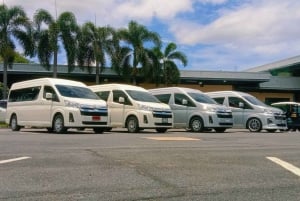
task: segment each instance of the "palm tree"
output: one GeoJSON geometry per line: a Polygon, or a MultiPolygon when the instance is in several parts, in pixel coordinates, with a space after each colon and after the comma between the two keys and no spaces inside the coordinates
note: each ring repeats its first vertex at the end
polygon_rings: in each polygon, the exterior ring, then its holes
{"type": "Polygon", "coordinates": [[[114,31],[113,28],[109,27],[110,26],[104,27],[96,27],[93,23],[89,22],[86,22],[82,27],[79,39],[79,44],[78,61],[79,65],[86,65],[90,66],[93,61],[96,65],[96,84],[99,84],[100,81],[99,77],[104,68],[106,64],[106,55],[108,54],[109,50],[109,46],[112,45],[112,35],[114,31]]]}
{"type": "Polygon", "coordinates": [[[113,34],[112,41],[112,45],[109,46],[109,53],[111,60],[111,66],[114,71],[118,73],[119,76],[123,78],[126,82],[129,82],[130,78],[130,72],[131,64],[130,66],[131,52],[131,48],[126,46],[121,46],[120,43],[120,35],[118,31],[114,31],[113,34]]]}
{"type": "Polygon", "coordinates": [[[49,70],[50,68],[50,61],[53,56],[53,77],[57,77],[58,52],[59,50],[59,40],[60,38],[66,52],[68,67],[69,72],[72,71],[75,64],[76,54],[76,37],[78,28],[77,24],[76,19],[73,13],[69,12],[63,12],[56,20],[47,10],[41,9],[36,11],[34,17],[34,21],[36,29],[35,35],[37,43],[37,55],[40,62],[45,67],[49,70]]]}
{"type": "Polygon", "coordinates": [[[2,93],[3,98],[7,98],[7,68],[12,66],[15,56],[16,40],[23,47],[24,51],[24,55],[29,56],[33,56],[34,48],[31,35],[32,28],[31,30],[31,24],[24,11],[22,7],[14,6],[9,8],[4,4],[0,6],[0,55],[3,59],[3,86],[4,84],[3,91],[3,95],[2,93]]]}
{"type": "Polygon", "coordinates": [[[135,21],[131,21],[130,23],[129,21],[128,29],[121,29],[119,32],[122,40],[123,40],[132,46],[132,56],[133,54],[132,61],[133,65],[132,66],[132,72],[133,84],[136,84],[136,78],[138,70],[138,65],[141,64],[142,60],[145,59],[146,52],[144,46],[146,42],[154,43],[156,46],[160,46],[161,44],[160,36],[157,33],[149,31],[145,26],[140,25],[136,22],[135,21]]]}
{"type": "Polygon", "coordinates": [[[179,72],[176,62],[176,61],[180,61],[184,66],[186,66],[188,61],[186,56],[183,52],[175,50],[177,49],[177,45],[174,43],[169,43],[161,55],[162,57],[159,58],[162,65],[164,81],[165,85],[167,85],[173,83],[177,83],[179,80],[180,75],[179,72]]]}

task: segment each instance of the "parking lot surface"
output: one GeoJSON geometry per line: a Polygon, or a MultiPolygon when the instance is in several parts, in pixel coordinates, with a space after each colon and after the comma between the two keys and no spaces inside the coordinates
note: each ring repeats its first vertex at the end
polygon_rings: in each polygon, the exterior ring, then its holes
{"type": "Polygon", "coordinates": [[[153,130],[146,130],[136,134],[130,134],[123,130],[114,130],[100,134],[96,134],[88,130],[82,131],[72,130],[65,134],[51,134],[42,129],[23,129],[19,132],[13,132],[8,129],[0,129],[0,200],[93,200],[125,200],[175,201],[180,200],[220,200],[241,201],[245,200],[284,201],[299,201],[300,195],[300,136],[300,132],[251,133],[246,130],[238,130],[230,129],[223,133],[206,132],[202,133],[190,133],[183,130],[172,129],[163,134],[157,133],[153,130]]]}

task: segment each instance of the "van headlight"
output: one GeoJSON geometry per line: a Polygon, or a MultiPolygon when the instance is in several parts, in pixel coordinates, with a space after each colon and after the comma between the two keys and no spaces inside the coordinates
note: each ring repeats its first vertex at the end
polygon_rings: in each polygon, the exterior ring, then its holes
{"type": "Polygon", "coordinates": [[[217,108],[212,107],[207,109],[210,111],[211,112],[217,112],[217,108]]]}
{"type": "Polygon", "coordinates": [[[264,113],[271,115],[273,115],[273,111],[268,109],[264,109],[264,113]]]}
{"type": "Polygon", "coordinates": [[[138,104],[138,108],[141,110],[152,111],[155,109],[152,107],[140,104],[138,104]]]}
{"type": "Polygon", "coordinates": [[[70,107],[77,108],[81,108],[81,104],[77,103],[78,102],[74,102],[67,100],[63,101],[65,102],[65,106],[70,107]]]}

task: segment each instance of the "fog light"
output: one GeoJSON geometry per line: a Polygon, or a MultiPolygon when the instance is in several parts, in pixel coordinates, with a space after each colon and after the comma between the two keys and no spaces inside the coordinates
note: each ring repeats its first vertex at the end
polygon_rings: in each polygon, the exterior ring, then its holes
{"type": "Polygon", "coordinates": [[[143,118],[143,122],[146,124],[148,124],[148,120],[146,115],[144,115],[143,118]]]}
{"type": "Polygon", "coordinates": [[[213,120],[211,116],[209,116],[209,123],[212,124],[213,124],[213,120]]]}
{"type": "Polygon", "coordinates": [[[272,119],[267,119],[267,124],[273,124],[273,123],[272,119]]]}
{"type": "Polygon", "coordinates": [[[72,113],[69,113],[69,122],[75,122],[74,119],[74,117],[72,113]]]}

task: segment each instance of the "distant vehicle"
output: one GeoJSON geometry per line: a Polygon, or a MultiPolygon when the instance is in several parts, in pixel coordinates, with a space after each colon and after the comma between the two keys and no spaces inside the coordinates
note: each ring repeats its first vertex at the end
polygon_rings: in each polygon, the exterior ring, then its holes
{"type": "Polygon", "coordinates": [[[157,132],[163,133],[173,126],[173,115],[171,110],[169,106],[161,102],[154,96],[145,89],[141,87],[131,85],[121,84],[103,84],[101,85],[88,86],[90,89],[96,93],[99,97],[107,102],[109,112],[110,116],[110,126],[113,128],[120,127],[127,128],[128,132],[133,133],[138,132],[143,129],[156,129],[157,132]]]}
{"type": "Polygon", "coordinates": [[[149,92],[156,96],[160,101],[166,103],[170,106],[174,115],[174,128],[183,128],[189,130],[193,132],[200,132],[206,130],[213,129],[217,132],[224,132],[227,128],[231,128],[233,124],[232,115],[231,109],[217,103],[211,98],[199,90],[181,87],[167,87],[163,88],[150,89],[149,92]]]}
{"type": "Polygon", "coordinates": [[[226,105],[232,109],[233,119],[233,128],[246,128],[250,130],[248,131],[255,132],[259,132],[263,129],[269,132],[273,132],[277,130],[283,130],[287,129],[286,116],[282,110],[274,107],[270,107],[255,97],[247,93],[236,91],[219,91],[215,92],[211,92],[205,93],[220,104],[226,105]]]}
{"type": "Polygon", "coordinates": [[[26,126],[30,127],[45,128],[50,132],[61,133],[65,133],[68,128],[92,128],[97,133],[102,133],[107,128],[108,114],[106,102],[102,100],[84,84],[80,82],[62,79],[48,78],[42,78],[15,83],[12,85],[8,97],[6,117],[6,123],[9,124],[13,131],[17,131],[26,126]]]}
{"type": "Polygon", "coordinates": [[[6,111],[7,105],[7,100],[0,100],[0,122],[5,122],[6,111]]]}
{"type": "Polygon", "coordinates": [[[296,102],[277,102],[270,105],[277,107],[281,109],[285,112],[287,120],[287,124],[288,130],[300,130],[300,103],[296,102]]]}

